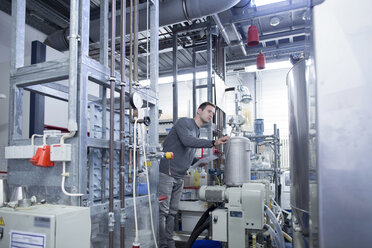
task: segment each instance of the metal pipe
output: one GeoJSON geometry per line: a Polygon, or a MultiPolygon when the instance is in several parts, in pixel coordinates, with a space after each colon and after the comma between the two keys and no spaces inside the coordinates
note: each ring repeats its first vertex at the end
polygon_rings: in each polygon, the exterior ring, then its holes
{"type": "Polygon", "coordinates": [[[243,54],[245,55],[243,56],[247,56],[247,52],[245,47],[245,43],[242,40],[241,34],[238,32],[234,23],[231,23],[231,27],[234,33],[237,38],[238,42],[243,54]]]}
{"type": "Polygon", "coordinates": [[[278,181],[278,170],[277,172],[278,166],[278,162],[277,155],[278,157],[277,150],[277,138],[276,140],[277,131],[276,124],[274,124],[274,171],[275,169],[274,173],[275,191],[275,198],[276,202],[279,202],[279,198],[278,181]]]}
{"type": "MultiPolygon", "coordinates": [[[[114,219],[115,221],[114,214],[114,194],[113,196],[114,188],[114,103],[115,81],[116,81],[115,76],[115,38],[116,22],[116,18],[111,18],[111,57],[110,66],[111,64],[110,73],[110,144],[110,150],[109,155],[110,159],[109,176],[109,247],[114,248],[114,219]]],[[[112,1],[111,6],[111,14],[115,16],[116,10],[116,1],[112,1]]]]}
{"type": "Polygon", "coordinates": [[[138,81],[138,31],[139,19],[138,15],[139,15],[138,9],[139,1],[137,0],[135,0],[134,9],[134,81],[137,85],[138,81]]]}
{"type": "MultiPolygon", "coordinates": [[[[108,39],[109,21],[108,17],[109,9],[109,0],[102,0],[100,3],[100,63],[104,65],[104,66],[108,66],[108,39]]],[[[100,97],[102,100],[102,139],[105,140],[106,138],[106,129],[107,123],[106,119],[107,111],[107,96],[106,94],[107,90],[105,86],[100,86],[100,97]]],[[[104,149],[102,158],[101,175],[101,202],[104,203],[106,202],[106,165],[109,163],[106,160],[107,149],[104,149]]]]}
{"type": "Polygon", "coordinates": [[[173,33],[173,37],[172,35],[173,41],[173,85],[173,124],[175,124],[178,118],[178,88],[177,73],[178,69],[177,58],[178,51],[177,46],[177,33],[173,33]]]}
{"type": "MultiPolygon", "coordinates": [[[[197,65],[196,54],[195,48],[194,48],[192,53],[193,71],[193,78],[192,87],[193,105],[193,117],[197,116],[196,115],[196,69],[197,65]]],[[[193,41],[193,44],[195,44],[195,41],[193,41]]]]}
{"type": "Polygon", "coordinates": [[[70,0],[70,25],[69,44],[70,48],[69,55],[69,90],[68,113],[68,130],[71,132],[75,132],[78,130],[76,117],[77,93],[77,68],[78,46],[78,19],[79,15],[78,10],[78,1],[74,0],[70,0]]]}
{"type": "MultiPolygon", "coordinates": [[[[210,102],[212,102],[212,69],[213,63],[212,56],[213,56],[212,37],[210,25],[207,32],[207,73],[208,77],[207,80],[207,100],[210,102]]],[[[209,24],[210,22],[210,18],[208,18],[209,24]]]]}
{"type": "MultiPolygon", "coordinates": [[[[239,0],[202,0],[204,1],[196,0],[167,0],[159,4],[159,26],[166,26],[171,25],[189,20],[192,20],[222,12],[231,8],[241,1],[239,0]]],[[[65,34],[66,30],[59,30],[48,36],[45,42],[48,45],[58,50],[62,51],[67,49],[66,39],[65,34]]],[[[99,19],[91,21],[90,26],[90,39],[95,42],[99,40],[99,19]]],[[[139,31],[142,31],[146,29],[146,9],[139,11],[139,31]]],[[[119,22],[120,17],[117,17],[119,22]]],[[[129,23],[127,19],[127,25],[129,23]]]]}
{"type": "Polygon", "coordinates": [[[121,80],[120,87],[121,85],[120,100],[120,139],[121,143],[120,158],[120,196],[121,203],[120,226],[120,247],[123,248],[125,247],[125,228],[124,224],[125,220],[125,85],[125,40],[125,17],[124,19],[126,8],[126,0],[121,0],[121,22],[120,43],[121,41],[120,48],[120,52],[121,56],[120,67],[121,80]]]}
{"type": "Polygon", "coordinates": [[[221,22],[220,18],[219,18],[218,14],[214,14],[213,16],[212,14],[212,17],[214,21],[218,27],[227,45],[230,45],[231,42],[223,25],[221,22]]]}

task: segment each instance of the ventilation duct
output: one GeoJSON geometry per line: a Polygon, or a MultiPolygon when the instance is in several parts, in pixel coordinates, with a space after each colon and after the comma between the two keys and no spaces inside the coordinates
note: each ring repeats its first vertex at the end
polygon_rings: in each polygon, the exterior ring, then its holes
{"type": "MultiPolygon", "coordinates": [[[[228,10],[240,2],[240,0],[202,0],[204,1],[196,0],[167,0],[159,4],[159,27],[175,24],[180,22],[189,21],[203,17],[213,15],[228,10]]],[[[67,36],[69,32],[68,30],[60,30],[48,36],[44,43],[60,51],[68,50],[68,41],[67,36]]],[[[100,20],[97,19],[90,22],[90,39],[94,42],[99,41],[100,27],[100,20]]],[[[144,9],[139,12],[139,31],[142,31],[146,29],[146,9],[144,9]]],[[[127,31],[130,25],[129,18],[129,13],[126,18],[127,31]]],[[[117,18],[117,23],[120,23],[120,15],[115,17],[117,18]]],[[[119,33],[120,25],[116,25],[117,33],[119,33]]]]}

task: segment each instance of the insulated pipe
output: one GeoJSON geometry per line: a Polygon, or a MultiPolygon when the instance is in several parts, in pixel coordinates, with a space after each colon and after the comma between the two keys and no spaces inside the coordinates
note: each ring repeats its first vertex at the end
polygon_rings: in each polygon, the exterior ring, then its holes
{"type": "MultiPolygon", "coordinates": [[[[125,228],[124,224],[125,220],[125,169],[125,114],[125,55],[125,49],[126,45],[125,44],[125,18],[121,18],[120,33],[120,52],[121,56],[120,65],[121,83],[120,84],[121,88],[120,95],[120,145],[121,149],[120,152],[120,183],[119,181],[120,187],[121,212],[120,219],[120,248],[125,248],[125,228]]],[[[121,17],[123,17],[126,9],[126,0],[121,0],[121,17]]]]}
{"type": "Polygon", "coordinates": [[[212,14],[212,17],[214,21],[218,27],[227,45],[230,45],[231,43],[231,42],[223,25],[221,22],[220,18],[219,18],[218,14],[214,14],[213,16],[212,14]]]}
{"type": "MultiPolygon", "coordinates": [[[[240,2],[240,0],[205,0],[201,1],[197,0],[167,0],[159,4],[159,27],[171,25],[177,23],[212,15],[218,13],[222,12],[231,8],[240,2]]],[[[59,30],[48,36],[44,43],[58,50],[63,51],[67,49],[68,47],[66,40],[66,30],[59,30]]],[[[90,22],[90,39],[95,42],[100,40],[99,39],[100,20],[98,19],[90,22]]],[[[139,31],[142,31],[146,29],[146,9],[139,11],[139,31]]],[[[127,15],[127,19],[126,25],[129,26],[129,15],[127,15]]],[[[120,16],[116,17],[120,19],[120,16]]]]}
{"type": "MultiPolygon", "coordinates": [[[[110,66],[111,64],[110,73],[110,129],[109,156],[110,160],[109,175],[109,248],[114,248],[114,219],[115,221],[114,212],[114,198],[113,194],[114,190],[114,134],[114,103],[115,81],[116,81],[115,76],[115,32],[111,32],[111,57],[110,66]]],[[[112,1],[111,6],[111,13],[116,13],[116,1],[112,1]]],[[[111,17],[111,24],[112,30],[116,30],[116,19],[111,17]]]]}

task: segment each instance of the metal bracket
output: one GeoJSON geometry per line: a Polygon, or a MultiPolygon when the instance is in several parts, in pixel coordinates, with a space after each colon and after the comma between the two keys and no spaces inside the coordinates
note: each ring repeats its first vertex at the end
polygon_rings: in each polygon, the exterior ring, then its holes
{"type": "Polygon", "coordinates": [[[121,208],[120,211],[120,221],[121,225],[124,225],[127,218],[125,210],[125,208],[121,208]]]}
{"type": "Polygon", "coordinates": [[[114,230],[115,220],[114,213],[115,212],[109,212],[108,215],[108,226],[109,232],[115,231],[114,230]]]}

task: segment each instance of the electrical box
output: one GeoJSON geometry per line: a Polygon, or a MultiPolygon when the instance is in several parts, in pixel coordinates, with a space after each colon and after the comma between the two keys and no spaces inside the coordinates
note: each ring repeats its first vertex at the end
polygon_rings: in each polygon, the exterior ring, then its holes
{"type": "Polygon", "coordinates": [[[32,145],[27,145],[25,146],[9,146],[5,147],[5,158],[8,159],[28,159],[32,158],[35,154],[37,147],[38,146],[32,145]]]}
{"type": "Polygon", "coordinates": [[[70,206],[54,205],[38,205],[27,208],[15,209],[6,207],[0,208],[0,247],[12,247],[59,248],[70,248],[74,247],[85,248],[90,248],[91,225],[90,216],[90,208],[70,206]]]}
{"type": "Polygon", "coordinates": [[[71,161],[71,144],[53,144],[55,145],[51,145],[51,149],[50,160],[54,162],[63,161],[71,161]]]}
{"type": "Polygon", "coordinates": [[[217,241],[226,242],[227,242],[227,209],[217,209],[212,212],[212,239],[217,241]]]}
{"type": "Polygon", "coordinates": [[[242,208],[244,212],[244,220],[246,229],[262,229],[264,225],[264,206],[265,188],[264,184],[256,183],[245,183],[242,187],[241,200],[242,198],[242,208]]]}

